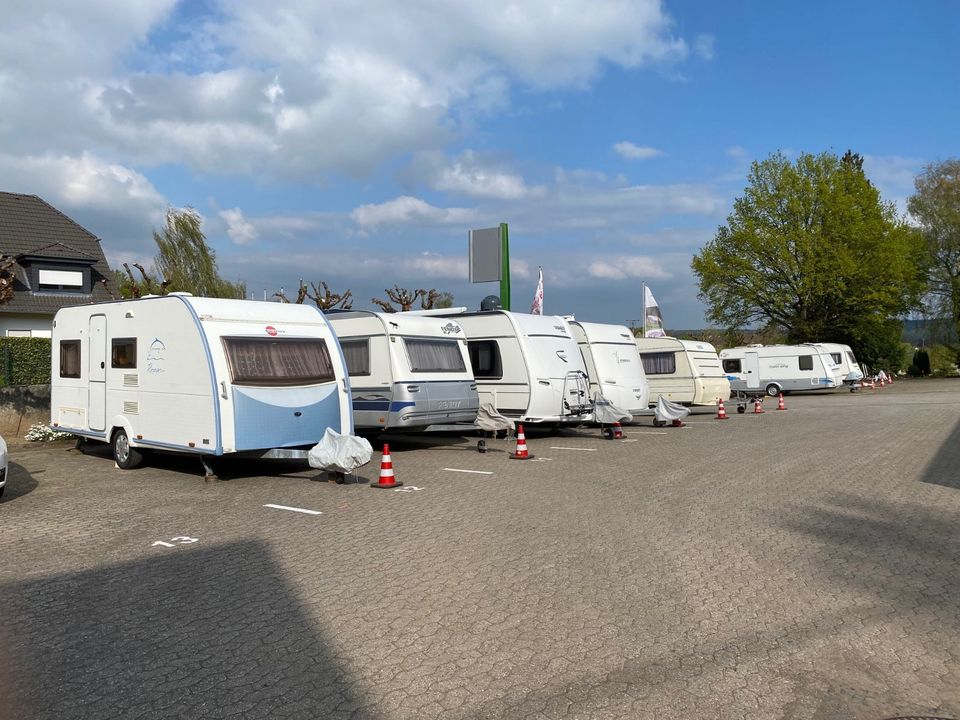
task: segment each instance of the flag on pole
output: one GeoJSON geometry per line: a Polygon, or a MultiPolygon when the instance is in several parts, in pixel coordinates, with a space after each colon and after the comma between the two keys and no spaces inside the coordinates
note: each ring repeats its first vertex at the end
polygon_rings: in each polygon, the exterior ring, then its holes
{"type": "Polygon", "coordinates": [[[537,287],[531,308],[531,314],[542,315],[543,313],[543,278],[542,267],[539,270],[539,278],[537,287]]]}
{"type": "Polygon", "coordinates": [[[661,313],[658,305],[649,287],[644,286],[645,297],[644,298],[644,337],[665,337],[666,334],[663,328],[663,322],[661,313]]]}

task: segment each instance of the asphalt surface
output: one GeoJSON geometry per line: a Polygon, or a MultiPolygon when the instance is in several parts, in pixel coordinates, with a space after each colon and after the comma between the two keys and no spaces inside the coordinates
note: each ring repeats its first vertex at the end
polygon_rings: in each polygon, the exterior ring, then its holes
{"type": "Polygon", "coordinates": [[[78,453],[68,444],[11,449],[11,477],[0,511],[0,718],[368,718],[382,720],[409,718],[737,718],[870,719],[909,715],[960,716],[960,380],[923,380],[863,394],[788,396],[785,413],[768,400],[763,416],[696,414],[685,428],[629,427],[624,441],[604,441],[596,429],[527,435],[535,461],[510,461],[511,442],[494,440],[485,456],[475,452],[476,437],[390,438],[394,468],[406,491],[374,490],[379,456],[353,481],[339,486],[297,467],[237,462],[219,464],[220,483],[205,483],[197,460],[157,456],[142,470],[119,471],[105,452],[78,453]]]}

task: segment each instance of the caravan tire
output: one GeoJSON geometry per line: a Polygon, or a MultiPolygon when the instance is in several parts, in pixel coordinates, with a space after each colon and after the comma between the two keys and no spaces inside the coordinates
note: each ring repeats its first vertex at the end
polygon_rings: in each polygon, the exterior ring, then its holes
{"type": "Polygon", "coordinates": [[[771,383],[766,388],[766,394],[771,397],[776,397],[780,394],[782,390],[778,385],[771,383]]]}
{"type": "Polygon", "coordinates": [[[137,467],[142,463],[143,457],[141,452],[130,445],[128,437],[124,429],[120,428],[114,432],[111,444],[115,461],[121,469],[132,469],[137,467]]]}

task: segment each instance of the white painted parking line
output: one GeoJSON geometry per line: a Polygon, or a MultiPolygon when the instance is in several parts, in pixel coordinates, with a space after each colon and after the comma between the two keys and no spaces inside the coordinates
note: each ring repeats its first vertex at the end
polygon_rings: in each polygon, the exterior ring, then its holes
{"type": "Polygon", "coordinates": [[[582,448],[570,447],[554,446],[550,446],[550,449],[562,450],[581,451],[595,452],[597,450],[594,448],[582,448]]]}
{"type": "Polygon", "coordinates": [[[649,431],[645,432],[639,432],[633,434],[646,435],[665,435],[669,434],[666,432],[649,431]]]}
{"type": "Polygon", "coordinates": [[[323,512],[312,510],[280,505],[274,504],[266,504],[262,507],[291,511],[312,515],[319,515],[323,512]]]}
{"type": "Polygon", "coordinates": [[[494,473],[491,471],[481,471],[464,469],[448,468],[444,468],[445,472],[446,471],[477,474],[491,475],[494,473]]]}

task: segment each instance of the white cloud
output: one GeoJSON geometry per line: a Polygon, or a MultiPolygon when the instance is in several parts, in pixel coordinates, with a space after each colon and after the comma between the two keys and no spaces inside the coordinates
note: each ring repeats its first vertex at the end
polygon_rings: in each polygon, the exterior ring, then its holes
{"type": "Polygon", "coordinates": [[[462,280],[468,277],[468,263],[466,257],[445,256],[435,253],[425,252],[410,260],[402,261],[401,266],[405,271],[419,274],[425,277],[436,278],[456,278],[462,280]]]}
{"type": "Polygon", "coordinates": [[[240,245],[248,245],[254,242],[258,238],[258,233],[256,227],[244,217],[243,213],[239,207],[218,212],[220,216],[227,224],[226,233],[235,244],[240,245]]]}
{"type": "MultiPolygon", "coordinates": [[[[93,0],[88,3],[58,3],[42,10],[16,2],[0,27],[0,103],[6,109],[0,121],[0,146],[20,148],[24,154],[52,153],[73,156],[89,151],[130,165],[181,164],[203,173],[254,174],[269,179],[317,179],[339,172],[361,177],[398,155],[441,148],[471,114],[504,106],[514,88],[557,89],[587,86],[608,64],[628,68],[680,61],[688,55],[687,43],[671,34],[671,22],[658,0],[598,0],[588,5],[567,0],[493,1],[481,4],[418,0],[416,12],[407,4],[376,0],[359,4],[305,0],[237,0],[195,17],[171,0],[93,0]]],[[[521,177],[463,166],[441,181],[451,190],[482,197],[512,197],[525,192],[521,177]]]]}
{"type": "Polygon", "coordinates": [[[671,277],[670,273],[663,269],[658,262],[648,256],[621,256],[603,260],[599,260],[591,263],[588,269],[589,274],[593,277],[602,279],[621,280],[629,278],[646,279],[661,279],[671,277]]]}
{"type": "Polygon", "coordinates": [[[692,46],[693,51],[695,55],[704,60],[711,61],[716,58],[716,38],[711,34],[700,34],[695,37],[692,46]]]}
{"type": "Polygon", "coordinates": [[[738,145],[729,147],[725,152],[728,156],[736,160],[744,160],[749,158],[749,151],[745,148],[738,145]]]}
{"type": "Polygon", "coordinates": [[[523,198],[532,193],[541,193],[543,188],[529,187],[522,176],[511,168],[505,160],[489,154],[481,154],[468,149],[455,158],[447,158],[442,152],[424,152],[415,157],[406,173],[411,181],[424,183],[432,189],[467,197],[481,199],[515,200],[523,198]]]}
{"type": "Polygon", "coordinates": [[[468,208],[441,208],[433,206],[418,198],[407,196],[403,196],[378,204],[365,204],[352,211],[351,218],[363,229],[375,228],[385,225],[443,225],[468,223],[476,218],[476,212],[468,208]]]}
{"type": "Polygon", "coordinates": [[[646,159],[664,155],[662,151],[649,146],[638,146],[631,142],[627,141],[622,141],[613,145],[613,149],[620,155],[629,160],[646,159]]]}

